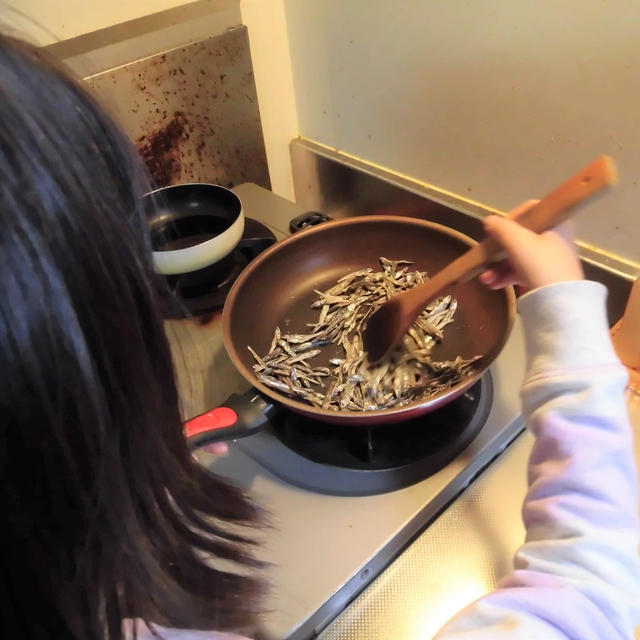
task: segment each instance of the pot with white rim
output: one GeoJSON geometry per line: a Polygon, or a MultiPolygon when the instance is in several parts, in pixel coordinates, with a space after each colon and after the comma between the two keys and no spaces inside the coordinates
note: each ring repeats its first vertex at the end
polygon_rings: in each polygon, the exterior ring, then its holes
{"type": "MultiPolygon", "coordinates": [[[[412,261],[417,270],[435,273],[478,242],[448,227],[425,220],[388,215],[372,215],[326,222],[305,230],[275,244],[250,263],[235,282],[225,303],[223,315],[223,331],[226,350],[236,368],[252,386],[245,394],[229,396],[223,405],[188,420],[184,430],[190,447],[195,448],[220,440],[245,437],[267,427],[273,415],[282,409],[287,409],[315,421],[358,428],[389,426],[414,419],[443,407],[462,395],[478,381],[498,355],[508,338],[515,315],[515,295],[512,287],[495,291],[474,280],[457,283],[450,292],[458,301],[457,321],[450,328],[448,338],[434,347],[434,359],[443,361],[480,356],[472,374],[437,393],[402,406],[372,411],[334,411],[314,406],[283,394],[259,381],[252,368],[255,362],[248,345],[261,354],[268,352],[275,326],[291,326],[294,331],[302,330],[316,319],[317,312],[311,306],[319,290],[324,290],[345,274],[379,264],[379,257],[386,254],[412,261]]],[[[324,366],[331,354],[320,354],[324,366]]]]}
{"type": "Polygon", "coordinates": [[[205,183],[188,183],[159,188],[144,195],[146,204],[153,251],[154,270],[161,275],[175,275],[199,271],[221,260],[231,253],[241,239],[244,228],[244,216],[240,200],[232,191],[222,186],[205,183]]]}

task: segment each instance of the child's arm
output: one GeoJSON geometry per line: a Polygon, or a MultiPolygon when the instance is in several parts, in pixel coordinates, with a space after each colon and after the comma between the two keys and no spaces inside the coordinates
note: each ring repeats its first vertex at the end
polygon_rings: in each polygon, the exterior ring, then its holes
{"type": "Polygon", "coordinates": [[[528,375],[522,390],[523,407],[529,428],[536,438],[529,462],[529,490],[522,510],[527,533],[526,540],[515,556],[515,570],[501,582],[498,589],[458,614],[437,636],[439,640],[470,639],[569,638],[594,639],[633,638],[633,628],[640,618],[640,571],[637,553],[638,537],[637,477],[630,429],[623,394],[627,374],[615,356],[608,337],[604,303],[606,289],[597,283],[580,281],[556,284],[531,292],[520,301],[529,358],[528,375]]]}

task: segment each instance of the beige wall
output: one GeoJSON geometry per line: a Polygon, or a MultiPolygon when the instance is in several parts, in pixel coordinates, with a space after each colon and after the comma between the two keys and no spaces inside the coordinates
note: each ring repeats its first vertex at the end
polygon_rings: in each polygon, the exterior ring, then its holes
{"type": "Polygon", "coordinates": [[[275,193],[294,201],[294,194],[289,147],[290,141],[299,135],[285,12],[284,0],[241,0],[240,6],[243,24],[248,28],[255,80],[272,189],[275,193]]]}
{"type": "MultiPolygon", "coordinates": [[[[103,20],[99,21],[94,17],[92,25],[100,27],[95,30],[80,34],[80,21],[75,23],[74,36],[45,45],[48,50],[67,64],[81,77],[91,76],[150,56],[221,34],[241,24],[240,0],[202,0],[180,3],[176,0],[155,2],[144,1],[140,3],[150,9],[154,7],[158,11],[122,21],[125,17],[134,15],[133,11],[118,11],[122,3],[104,3],[114,9],[111,13],[103,13],[103,20]],[[180,5],[163,9],[167,4],[180,5]]],[[[49,42],[50,34],[42,29],[52,29],[55,22],[51,15],[47,24],[42,16],[39,29],[32,23],[28,23],[31,31],[20,28],[15,19],[11,26],[36,43],[49,42]]],[[[69,11],[77,0],[64,0],[59,4],[62,14],[69,11]]],[[[134,0],[132,4],[138,13],[142,10],[134,0]]],[[[0,14],[4,17],[12,14],[5,10],[0,14]]],[[[86,21],[82,30],[90,26],[86,21]]]]}
{"type": "Polygon", "coordinates": [[[19,25],[25,34],[30,34],[42,45],[47,45],[57,41],[75,37],[161,11],[188,4],[194,0],[7,0],[2,4],[9,5],[1,9],[2,21],[11,24],[19,25]],[[18,11],[11,11],[11,7],[18,11]]]}
{"type": "Polygon", "coordinates": [[[623,182],[612,195],[580,212],[577,224],[581,240],[640,262],[640,218],[637,213],[640,188],[640,2],[633,0],[540,0],[533,2],[490,0],[285,0],[298,122],[301,135],[503,211],[523,199],[537,196],[600,153],[610,153],[618,162],[623,182]]]}

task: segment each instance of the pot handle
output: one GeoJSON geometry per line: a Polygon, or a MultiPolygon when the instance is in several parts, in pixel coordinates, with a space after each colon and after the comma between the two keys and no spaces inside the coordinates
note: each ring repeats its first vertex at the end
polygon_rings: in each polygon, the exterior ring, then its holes
{"type": "Polygon", "coordinates": [[[220,406],[193,418],[184,423],[184,431],[188,447],[193,450],[214,442],[229,440],[250,436],[268,425],[272,416],[278,411],[276,405],[253,388],[241,395],[233,394],[220,406]]]}
{"type": "Polygon", "coordinates": [[[331,221],[331,217],[323,213],[315,211],[310,211],[292,219],[289,224],[289,231],[293,234],[310,227],[315,226],[324,222],[331,221]]]}

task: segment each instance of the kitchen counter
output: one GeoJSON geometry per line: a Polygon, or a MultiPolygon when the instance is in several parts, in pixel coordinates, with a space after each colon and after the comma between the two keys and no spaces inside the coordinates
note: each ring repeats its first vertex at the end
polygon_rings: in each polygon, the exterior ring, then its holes
{"type": "MultiPolygon", "coordinates": [[[[519,514],[527,487],[525,473],[528,458],[534,438],[526,431],[516,439],[459,498],[455,501],[319,636],[323,640],[408,640],[429,638],[455,613],[472,601],[494,589],[499,579],[510,571],[513,554],[524,538],[524,528],[519,514]]],[[[636,460],[640,466],[640,395],[628,393],[628,403],[634,432],[636,460]]],[[[636,638],[640,638],[640,627],[636,632],[636,638]]]]}

